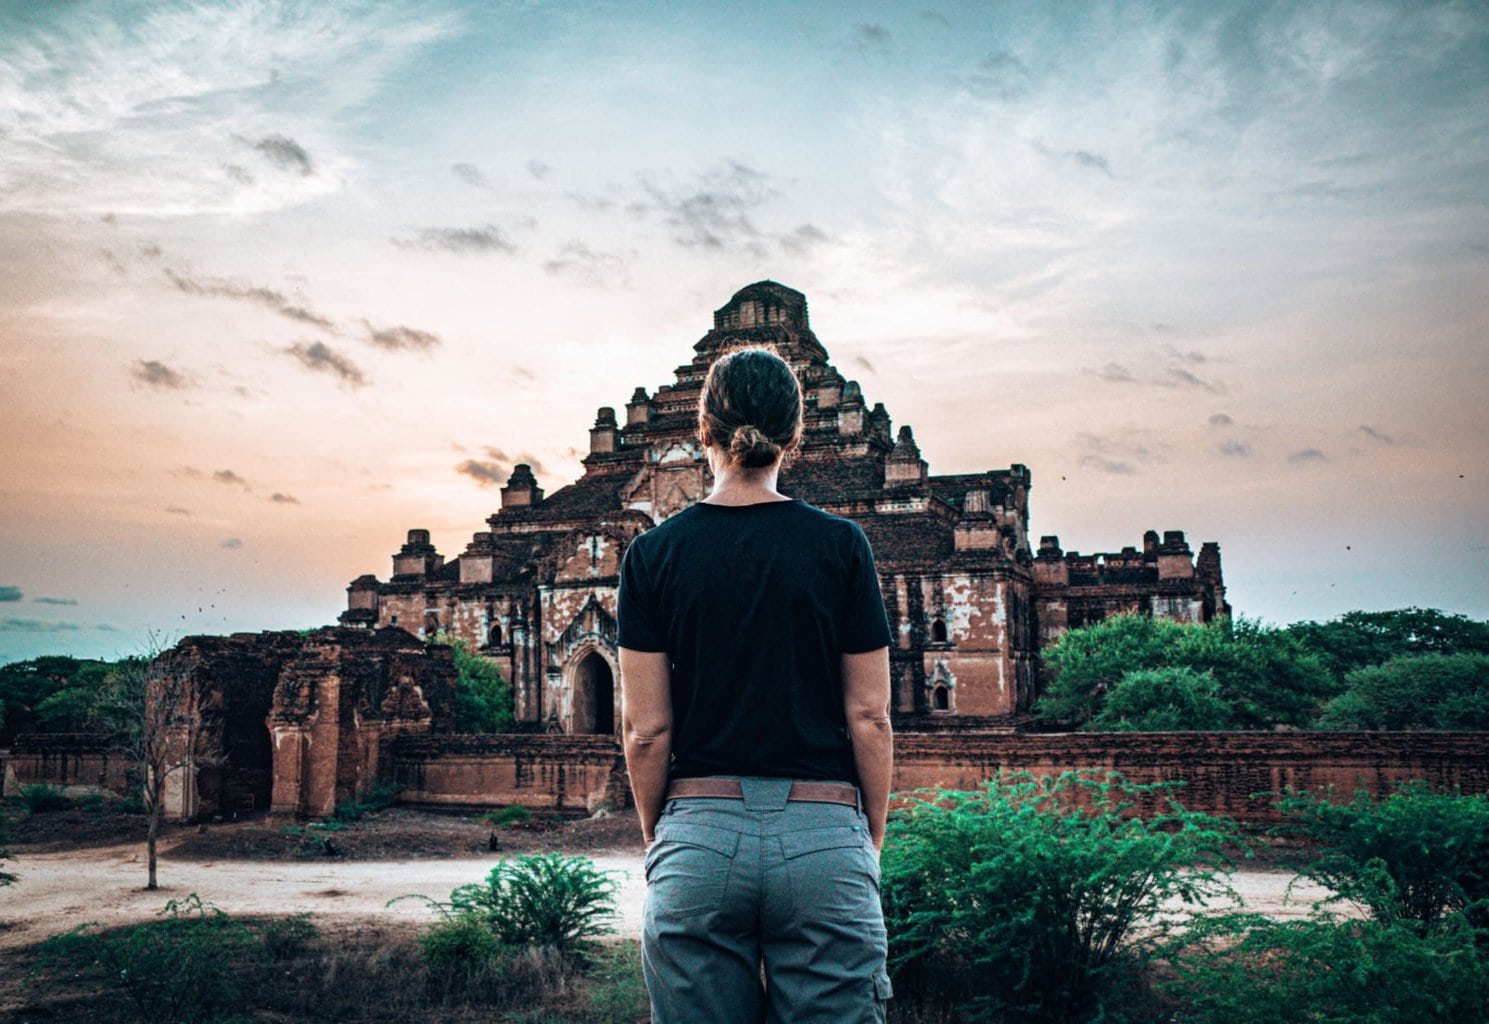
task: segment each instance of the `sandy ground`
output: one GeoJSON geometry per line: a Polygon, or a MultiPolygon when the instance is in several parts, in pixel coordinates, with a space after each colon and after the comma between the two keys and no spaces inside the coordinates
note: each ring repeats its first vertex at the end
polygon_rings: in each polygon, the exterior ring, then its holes
{"type": "MultiPolygon", "coordinates": [[[[415,892],[442,899],[456,886],[481,880],[499,855],[471,856],[432,860],[317,860],[284,862],[219,858],[198,860],[162,859],[159,868],[160,890],[146,892],[143,844],[130,843],[59,852],[26,853],[12,865],[21,881],[0,891],[0,947],[23,946],[89,921],[112,925],[149,919],[160,912],[168,900],[192,893],[234,915],[278,915],[310,911],[323,924],[370,918],[405,921],[412,925],[434,920],[434,913],[420,900],[406,900],[387,907],[388,901],[415,892]]],[[[1328,895],[1326,889],[1301,884],[1285,894],[1293,875],[1282,871],[1250,870],[1233,874],[1232,883],[1249,908],[1276,917],[1306,917],[1310,902],[1328,895]]],[[[644,888],[640,855],[633,852],[586,851],[601,869],[612,872],[619,886],[619,935],[639,936],[644,888]]]]}

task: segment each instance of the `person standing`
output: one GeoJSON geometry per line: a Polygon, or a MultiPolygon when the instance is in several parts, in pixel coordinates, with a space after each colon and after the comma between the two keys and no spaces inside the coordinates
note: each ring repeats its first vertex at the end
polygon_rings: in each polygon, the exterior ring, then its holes
{"type": "Polygon", "coordinates": [[[891,637],[871,548],[859,525],[783,495],[776,489],[782,459],[802,441],[801,386],[788,365],[770,349],[753,347],[728,352],[711,366],[699,403],[699,432],[715,481],[709,496],[632,541],[622,563],[618,610],[624,752],[647,851],[642,961],[655,1024],[883,1022],[890,989],[879,887],[878,853],[884,836],[892,763],[888,650],[891,637]]]}

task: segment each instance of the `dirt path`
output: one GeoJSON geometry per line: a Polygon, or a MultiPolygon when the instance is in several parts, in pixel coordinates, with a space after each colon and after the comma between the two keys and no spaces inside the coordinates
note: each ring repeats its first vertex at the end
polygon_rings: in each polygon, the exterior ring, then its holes
{"type": "MultiPolygon", "coordinates": [[[[416,892],[443,899],[454,887],[483,879],[494,861],[494,855],[402,861],[330,860],[280,862],[236,859],[162,859],[159,876],[163,888],[151,893],[142,888],[145,875],[142,846],[135,843],[64,852],[26,854],[13,865],[21,881],[0,891],[0,947],[22,946],[89,921],[113,925],[148,919],[160,912],[167,900],[194,893],[228,913],[277,915],[311,911],[322,922],[374,918],[418,924],[432,920],[434,914],[419,900],[406,900],[386,908],[387,901],[416,892]]],[[[1316,886],[1298,886],[1288,900],[1284,894],[1293,876],[1287,872],[1251,870],[1232,875],[1232,883],[1249,908],[1277,917],[1305,917],[1309,902],[1328,894],[1316,886]]],[[[601,869],[615,873],[621,914],[616,928],[622,936],[639,936],[644,885],[639,853],[596,851],[587,853],[601,869]]]]}

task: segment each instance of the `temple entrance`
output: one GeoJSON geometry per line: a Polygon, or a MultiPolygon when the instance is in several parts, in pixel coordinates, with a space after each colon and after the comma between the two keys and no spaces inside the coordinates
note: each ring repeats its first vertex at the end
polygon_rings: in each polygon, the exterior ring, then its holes
{"type": "Polygon", "coordinates": [[[597,651],[590,650],[573,669],[572,682],[572,732],[578,734],[614,734],[616,729],[614,677],[608,661],[597,651]]]}

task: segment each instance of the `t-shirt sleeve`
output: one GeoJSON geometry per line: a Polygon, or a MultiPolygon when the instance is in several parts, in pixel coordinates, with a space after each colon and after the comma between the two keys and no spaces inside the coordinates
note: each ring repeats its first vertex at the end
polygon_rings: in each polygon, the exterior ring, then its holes
{"type": "Polygon", "coordinates": [[[650,579],[638,544],[634,542],[628,546],[622,562],[617,602],[618,645],[633,651],[663,652],[667,649],[661,614],[655,598],[655,581],[650,579]]]}
{"type": "Polygon", "coordinates": [[[853,523],[852,544],[847,564],[846,598],[839,630],[840,648],[843,653],[863,653],[891,645],[892,639],[878,575],[871,547],[861,528],[853,523]]]}

